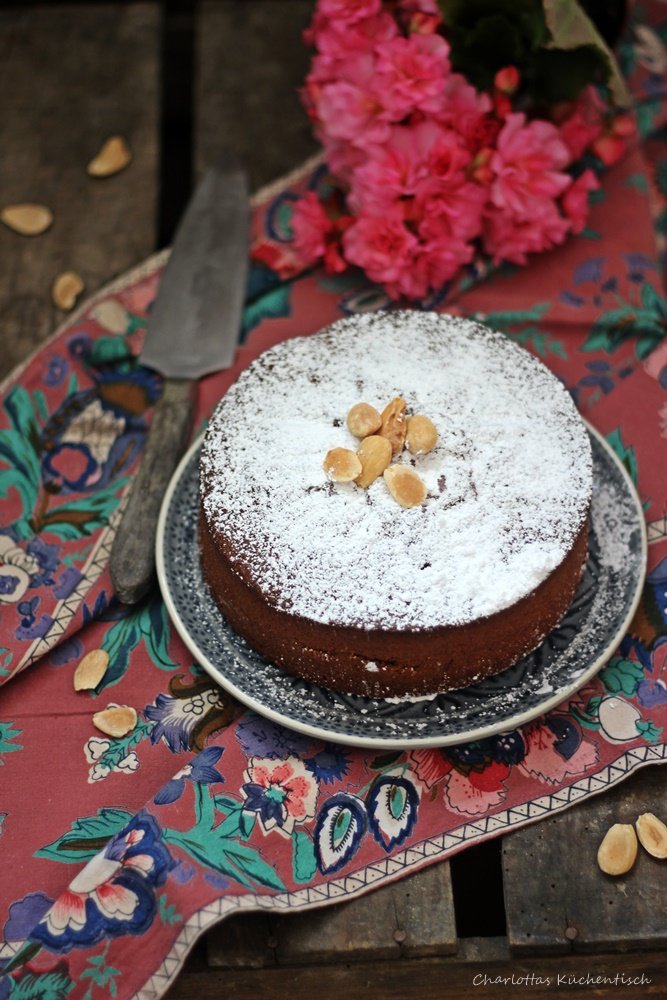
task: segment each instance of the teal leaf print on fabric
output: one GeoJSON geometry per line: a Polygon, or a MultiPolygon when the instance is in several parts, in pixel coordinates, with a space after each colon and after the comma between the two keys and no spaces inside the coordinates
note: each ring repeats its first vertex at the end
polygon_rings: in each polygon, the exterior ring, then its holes
{"type": "Polygon", "coordinates": [[[112,807],[102,807],[95,815],[75,820],[70,830],[53,842],[35,852],[35,857],[68,863],[78,863],[89,860],[105,847],[110,838],[120,831],[132,818],[132,814],[124,810],[112,807]]]}
{"type": "Polygon", "coordinates": [[[636,723],[636,728],[639,735],[649,743],[654,744],[659,742],[663,730],[661,727],[657,727],[649,720],[638,720],[636,723]]]}
{"type": "Polygon", "coordinates": [[[263,860],[259,851],[243,842],[241,822],[243,803],[234,797],[212,795],[209,784],[204,782],[192,782],[195,794],[195,824],[185,832],[164,828],[164,838],[166,842],[179,848],[199,864],[248,888],[258,885],[281,890],[285,887],[274,867],[263,860]]]}
{"type": "Polygon", "coordinates": [[[9,467],[0,471],[0,494],[5,497],[13,487],[18,492],[22,507],[22,515],[13,523],[17,540],[26,540],[34,534],[30,519],[38,499],[41,481],[41,470],[39,456],[41,427],[31,397],[23,387],[15,386],[6,397],[4,407],[11,426],[0,431],[0,460],[9,467]]]}
{"type": "Polygon", "coordinates": [[[541,329],[535,324],[541,321],[552,306],[550,302],[542,302],[524,310],[511,310],[486,313],[482,320],[489,326],[503,332],[514,341],[532,350],[541,357],[546,357],[551,354],[567,360],[568,356],[562,341],[552,338],[547,331],[541,329]]]}
{"type": "Polygon", "coordinates": [[[623,185],[625,187],[631,188],[643,194],[648,193],[648,180],[645,174],[641,173],[636,173],[631,175],[630,175],[624,180],[623,185]]]}
{"type": "Polygon", "coordinates": [[[299,884],[305,884],[309,882],[315,877],[317,870],[317,861],[312,840],[305,831],[294,831],[292,838],[293,850],[292,861],[293,877],[295,882],[299,884]]]}
{"type": "Polygon", "coordinates": [[[172,926],[183,922],[183,916],[177,910],[175,904],[168,904],[167,899],[167,894],[165,893],[158,897],[158,915],[162,923],[168,926],[172,926]]]}
{"type": "MultiPolygon", "coordinates": [[[[121,974],[121,970],[107,964],[106,959],[110,943],[108,940],[104,950],[100,955],[88,956],[87,961],[88,968],[84,969],[79,976],[81,980],[91,979],[91,983],[103,990],[111,997],[116,997],[118,990],[116,980],[121,974]]],[[[91,984],[84,999],[93,997],[93,990],[91,984]]]]}
{"type": "Polygon", "coordinates": [[[110,773],[119,771],[128,774],[138,769],[139,763],[134,750],[142,741],[149,738],[155,726],[155,722],[139,720],[134,729],[124,737],[113,739],[101,737],[91,737],[84,746],[84,752],[86,759],[91,766],[88,779],[90,783],[105,779],[110,773]]]}
{"type": "Polygon", "coordinates": [[[21,735],[22,730],[13,728],[13,724],[9,722],[0,722],[0,766],[4,765],[3,755],[12,752],[18,751],[23,749],[23,745],[14,742],[19,735],[21,735]]]}
{"type": "Polygon", "coordinates": [[[632,481],[636,487],[638,478],[638,469],[636,455],[633,447],[624,444],[620,428],[617,428],[613,431],[606,435],[606,440],[621,461],[632,481]]]}
{"type": "Polygon", "coordinates": [[[40,519],[40,531],[48,531],[64,541],[75,540],[91,534],[98,528],[108,523],[110,517],[118,505],[118,492],[129,482],[126,477],[110,484],[104,488],[79,500],[67,502],[51,509],[40,519]]]}
{"type": "Polygon", "coordinates": [[[123,335],[114,335],[110,336],[101,336],[95,341],[87,358],[88,363],[95,366],[116,364],[133,360],[130,344],[123,335]]]}
{"type": "Polygon", "coordinates": [[[167,610],[157,593],[145,604],[130,611],[107,631],[101,646],[109,655],[109,667],[98,689],[98,693],[106,688],[115,684],[123,677],[128,668],[132,653],[142,641],[154,665],[162,670],[174,670],[178,665],[168,656],[169,628],[167,610]]]}
{"type": "Polygon", "coordinates": [[[270,290],[246,306],[243,313],[242,334],[242,339],[246,338],[248,334],[265,319],[274,319],[288,317],[291,313],[291,301],[292,287],[288,282],[270,290]]]}
{"type": "Polygon", "coordinates": [[[623,693],[627,696],[634,696],[644,676],[643,666],[637,662],[622,658],[613,658],[607,667],[601,671],[600,678],[606,690],[613,694],[623,693]]]}
{"type": "Polygon", "coordinates": [[[9,996],[10,1000],[63,1000],[76,985],[65,973],[58,970],[38,973],[27,970],[12,982],[9,996]]]}

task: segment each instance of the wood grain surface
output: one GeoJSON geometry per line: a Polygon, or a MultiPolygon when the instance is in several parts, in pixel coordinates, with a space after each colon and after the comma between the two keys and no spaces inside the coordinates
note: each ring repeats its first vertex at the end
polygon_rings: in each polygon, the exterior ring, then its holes
{"type": "Polygon", "coordinates": [[[54,278],[65,269],[81,274],[88,293],[143,259],[154,249],[158,137],[159,9],[153,2],[128,5],[114,4],[0,8],[0,197],[2,206],[29,201],[47,204],[54,214],[54,224],[43,236],[23,237],[0,225],[0,374],[5,374],[46,338],[63,316],[51,302],[50,291],[54,278]],[[103,179],[91,179],[85,167],[111,134],[123,134],[132,149],[133,161],[121,174],[103,179]]]}

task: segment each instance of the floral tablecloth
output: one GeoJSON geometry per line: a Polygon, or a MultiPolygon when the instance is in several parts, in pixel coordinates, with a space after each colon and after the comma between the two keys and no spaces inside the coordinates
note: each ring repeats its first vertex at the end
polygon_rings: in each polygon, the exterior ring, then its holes
{"type": "MultiPolygon", "coordinates": [[[[667,758],[667,357],[663,235],[667,229],[666,67],[667,9],[639,5],[622,54],[634,90],[642,140],[605,178],[585,232],[523,269],[503,269],[481,283],[474,273],[423,306],[479,316],[534,352],[563,380],[586,418],[605,435],[637,485],[648,523],[649,570],[642,601],[628,634],[596,680],[556,710],[518,730],[451,749],[376,753],[328,744],[279,727],[238,706],[204,674],[175,633],[158,592],[133,610],[114,599],[106,563],[122,500],[140,457],[160,379],[135,361],[166,255],[157,256],[92,299],[2,387],[0,443],[0,680],[0,843],[5,861],[0,876],[0,998],[159,997],[170,984],[197,936],[219,918],[242,909],[301,909],[355,896],[482,840],[553,813],[620,781],[630,770],[667,758]],[[105,737],[92,726],[92,713],[112,703],[132,705],[139,722],[125,738],[105,737]],[[94,692],[75,692],[72,673],[86,652],[100,648],[110,655],[109,669],[94,692]]],[[[389,304],[356,272],[334,277],[301,269],[290,240],[289,211],[300,190],[327,182],[324,169],[315,164],[256,199],[254,257],[241,346],[233,369],[201,382],[198,428],[234,378],[260,351],[286,337],[312,332],[340,316],[389,304]]]]}

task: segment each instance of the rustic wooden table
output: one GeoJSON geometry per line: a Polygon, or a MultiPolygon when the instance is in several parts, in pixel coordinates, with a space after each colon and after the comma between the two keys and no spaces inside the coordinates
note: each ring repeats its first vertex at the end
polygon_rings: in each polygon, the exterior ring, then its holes
{"type": "MultiPolygon", "coordinates": [[[[0,226],[0,374],[5,374],[45,339],[63,317],[51,302],[50,287],[56,275],[71,268],[83,276],[88,294],[168,242],[193,182],[222,147],[231,144],[245,161],[254,189],[291,169],[316,150],[296,93],[309,59],[299,37],[313,10],[313,0],[201,0],[200,4],[165,2],[0,5],[0,200],[3,205],[30,200],[49,204],[56,218],[50,231],[38,238],[21,237],[0,226]],[[134,155],[130,166],[118,176],[95,181],[84,170],[106,136],[125,135],[134,155]]],[[[231,996],[238,1000],[340,996],[431,1000],[461,997],[471,991],[487,998],[529,995],[537,1000],[561,992],[572,998],[618,996],[620,987],[582,985],[568,978],[644,974],[652,983],[624,990],[627,997],[666,997],[667,867],[642,854],[630,878],[614,881],[600,874],[594,859],[602,834],[613,821],[632,822],[641,811],[665,812],[664,775],[648,768],[614,790],[556,817],[481,846],[352,903],[294,916],[247,915],[222,924],[199,943],[170,995],[171,1000],[231,996]]]]}

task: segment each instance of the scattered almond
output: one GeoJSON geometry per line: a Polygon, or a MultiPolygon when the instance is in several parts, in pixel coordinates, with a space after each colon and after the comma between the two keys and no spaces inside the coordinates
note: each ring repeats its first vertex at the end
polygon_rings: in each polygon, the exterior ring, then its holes
{"type": "Polygon", "coordinates": [[[403,450],[407,429],[406,412],[406,401],[400,397],[395,397],[384,409],[381,416],[381,426],[379,434],[390,442],[392,447],[392,453],[395,457],[403,450]]]}
{"type": "Polygon", "coordinates": [[[377,435],[370,435],[361,442],[357,453],[361,463],[361,473],[355,480],[357,485],[363,488],[368,488],[384,471],[391,461],[392,453],[391,443],[384,437],[377,435]]]}
{"type": "Polygon", "coordinates": [[[116,174],[125,168],[131,161],[131,153],[125,140],[120,136],[113,136],[105,141],[97,155],[90,161],[87,167],[87,173],[94,177],[106,177],[116,174]]]}
{"type": "Polygon", "coordinates": [[[64,311],[68,311],[72,309],[75,304],[78,297],[84,289],[84,283],[79,275],[71,271],[67,271],[59,275],[55,280],[52,286],[52,299],[56,307],[64,311]]]}
{"type": "Polygon", "coordinates": [[[635,825],[639,841],[649,854],[656,858],[661,859],[667,858],[667,826],[652,813],[646,813],[639,816],[635,825]]]}
{"type": "Polygon", "coordinates": [[[90,690],[95,689],[105,675],[109,661],[109,654],[104,649],[95,649],[87,653],[78,664],[73,677],[74,690],[90,690]]]}
{"type": "Polygon", "coordinates": [[[328,451],[323,463],[323,468],[329,479],[335,482],[352,482],[362,473],[362,463],[354,452],[346,448],[338,447],[328,451]]]}
{"type": "Polygon", "coordinates": [[[633,826],[629,824],[614,824],[608,830],[599,847],[597,855],[598,865],[603,872],[610,875],[621,875],[629,872],[635,861],[637,853],[637,837],[633,826]]]}
{"type": "Polygon", "coordinates": [[[106,709],[94,714],[92,721],[96,728],[107,735],[117,738],[123,737],[133,730],[137,723],[137,712],[132,706],[109,705],[106,709]]]}
{"type": "Polygon", "coordinates": [[[438,434],[435,426],[429,418],[423,415],[415,415],[408,419],[407,424],[406,443],[407,447],[411,453],[416,455],[425,454],[431,451],[437,442],[438,434]]]}
{"type": "Polygon", "coordinates": [[[10,205],[0,212],[0,219],[6,226],[19,234],[29,236],[40,235],[50,227],[53,221],[53,215],[50,209],[43,205],[31,203],[10,205]]]}
{"type": "Polygon", "coordinates": [[[364,402],[361,402],[354,405],[347,414],[347,426],[350,432],[357,438],[362,439],[377,432],[380,428],[382,423],[382,418],[379,412],[372,406],[364,402]]]}
{"type": "Polygon", "coordinates": [[[391,465],[383,473],[385,482],[393,498],[401,506],[407,509],[421,505],[426,497],[426,486],[418,474],[410,466],[396,465],[391,465]]]}

